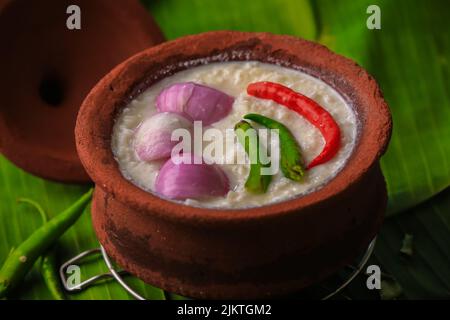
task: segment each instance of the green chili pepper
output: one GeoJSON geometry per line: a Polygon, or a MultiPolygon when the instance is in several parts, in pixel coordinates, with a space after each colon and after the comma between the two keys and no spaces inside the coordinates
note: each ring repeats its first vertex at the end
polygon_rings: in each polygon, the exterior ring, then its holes
{"type": "Polygon", "coordinates": [[[245,185],[246,190],[253,193],[265,193],[272,179],[272,175],[262,175],[261,169],[264,167],[270,167],[270,163],[266,164],[261,164],[260,153],[259,139],[257,134],[255,134],[255,138],[253,141],[246,133],[251,129],[256,131],[247,121],[241,121],[235,125],[235,132],[237,136],[240,143],[241,143],[249,157],[252,157],[256,155],[257,159],[251,159],[250,168],[250,172],[245,185]]]}
{"type": "Polygon", "coordinates": [[[59,275],[57,265],[57,261],[55,251],[52,247],[45,255],[41,257],[41,263],[40,267],[42,276],[47,287],[52,296],[56,300],[65,300],[65,295],[61,287],[59,275]]]}
{"type": "MultiPolygon", "coordinates": [[[[65,298],[64,292],[62,291],[56,265],[56,254],[54,248],[51,248],[41,256],[40,271],[43,277],[45,283],[48,289],[52,296],[56,300],[64,300],[65,298]]],[[[26,203],[34,207],[39,213],[41,217],[43,224],[47,224],[48,218],[45,212],[41,206],[36,202],[32,200],[24,198],[19,198],[18,202],[26,203]]]]}
{"type": "Polygon", "coordinates": [[[299,146],[295,138],[286,126],[274,120],[258,114],[248,114],[243,117],[246,119],[251,120],[270,129],[276,129],[279,131],[280,147],[280,162],[281,170],[286,178],[296,181],[300,181],[304,175],[304,166],[299,146]]]}
{"type": "Polygon", "coordinates": [[[32,235],[14,250],[6,260],[3,266],[0,270],[0,298],[5,297],[9,290],[14,287],[24,278],[35,262],[68,228],[76,222],[84,210],[92,195],[92,188],[71,206],[35,231],[32,235]]]}

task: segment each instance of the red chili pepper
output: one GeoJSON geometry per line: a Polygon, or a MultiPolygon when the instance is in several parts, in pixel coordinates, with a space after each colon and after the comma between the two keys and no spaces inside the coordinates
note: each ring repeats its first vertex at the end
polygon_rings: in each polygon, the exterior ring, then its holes
{"type": "Polygon", "coordinates": [[[287,87],[277,83],[269,82],[258,82],[250,84],[247,88],[248,94],[259,98],[272,100],[277,103],[281,104],[298,113],[304,117],[320,131],[325,141],[325,145],[322,151],[307,167],[308,169],[328,161],[336,154],[340,146],[340,129],[331,114],[313,100],[287,87]]]}

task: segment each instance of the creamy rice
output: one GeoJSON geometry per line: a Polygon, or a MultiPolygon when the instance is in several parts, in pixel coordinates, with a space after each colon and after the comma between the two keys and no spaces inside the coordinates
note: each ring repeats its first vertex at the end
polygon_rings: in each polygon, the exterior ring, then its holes
{"type": "MultiPolygon", "coordinates": [[[[320,80],[298,71],[270,64],[251,61],[252,62],[232,62],[214,63],[189,69],[170,76],[153,85],[132,101],[118,116],[113,130],[112,149],[124,177],[148,192],[153,192],[155,182],[159,169],[164,161],[143,162],[137,158],[133,146],[133,133],[137,126],[146,118],[156,113],[155,101],[161,90],[173,83],[190,81],[216,88],[236,98],[232,110],[228,116],[210,126],[223,131],[232,128],[246,113],[258,113],[278,121],[290,129],[300,145],[305,163],[309,162],[320,153],[324,145],[324,141],[320,132],[305,119],[293,111],[271,101],[259,99],[249,96],[246,92],[247,84],[259,81],[270,81],[283,84],[313,99],[332,114],[341,130],[341,148],[334,158],[323,164],[308,170],[302,182],[295,182],[285,178],[280,171],[273,178],[268,190],[265,194],[257,195],[246,192],[244,186],[249,170],[249,164],[232,164],[220,165],[230,180],[230,191],[226,197],[217,197],[198,200],[188,199],[183,202],[188,205],[206,207],[233,208],[255,207],[285,200],[315,191],[333,178],[342,168],[351,154],[355,143],[357,132],[357,120],[353,110],[335,90],[320,80]]],[[[242,147],[226,151],[236,153],[245,153],[242,147]]]]}

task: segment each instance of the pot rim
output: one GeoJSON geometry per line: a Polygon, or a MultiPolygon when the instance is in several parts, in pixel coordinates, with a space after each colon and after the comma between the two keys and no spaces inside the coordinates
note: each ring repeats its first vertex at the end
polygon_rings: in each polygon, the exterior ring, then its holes
{"type": "Polygon", "coordinates": [[[214,31],[179,38],[142,51],[117,66],[96,85],[85,99],[80,109],[75,130],[77,150],[85,169],[96,184],[119,201],[140,211],[149,212],[164,219],[175,219],[179,221],[216,222],[237,222],[265,218],[271,218],[295,212],[303,213],[315,211],[301,210],[311,206],[319,206],[324,200],[335,197],[359,180],[378,160],[385,151],[391,135],[392,123],[389,109],[375,80],[363,69],[353,61],[332,52],[322,45],[291,36],[260,33],[229,31],[214,31]],[[338,174],[319,189],[308,194],[283,201],[259,207],[232,209],[205,208],[190,206],[168,200],[139,188],[122,176],[111,149],[112,128],[118,111],[135,96],[168,74],[177,72],[195,65],[219,61],[244,61],[257,60],[281,65],[300,70],[320,79],[335,89],[354,109],[359,122],[359,136],[351,156],[338,174]]]}

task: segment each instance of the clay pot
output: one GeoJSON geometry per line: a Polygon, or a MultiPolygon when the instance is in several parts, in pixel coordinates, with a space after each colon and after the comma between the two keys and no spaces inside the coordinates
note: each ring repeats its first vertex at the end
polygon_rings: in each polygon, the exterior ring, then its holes
{"type": "Polygon", "coordinates": [[[156,24],[137,0],[42,0],[38,1],[20,0],[7,1],[3,0],[0,4],[0,37],[2,45],[0,52],[1,69],[0,80],[0,151],[18,166],[36,175],[50,179],[68,182],[81,182],[90,181],[79,160],[75,146],[74,131],[76,116],[81,103],[91,88],[113,67],[128,57],[152,45],[162,42],[164,38],[156,24]],[[69,30],[66,26],[66,21],[69,16],[66,12],[68,5],[78,5],[81,10],[81,30],[69,30]]]}
{"type": "Polygon", "coordinates": [[[152,48],[138,54],[118,66],[97,84],[82,105],[77,121],[76,138],[79,155],[88,173],[96,184],[92,213],[93,224],[100,242],[112,258],[124,268],[150,284],[187,296],[201,298],[260,298],[290,293],[306,287],[328,276],[350,262],[368,245],[380,228],[385,210],[387,198],[385,183],[379,167],[379,159],[386,149],[391,134],[391,118],[388,108],[374,79],[354,62],[333,53],[323,46],[293,37],[259,33],[246,33],[223,31],[184,37],[152,48]],[[304,71],[324,81],[336,89],[354,108],[360,123],[357,145],[345,168],[329,183],[316,192],[292,200],[261,207],[242,210],[228,210],[195,208],[164,200],[135,186],[121,175],[111,150],[111,137],[114,120],[118,112],[133,97],[162,78],[189,67],[212,62],[232,60],[258,60],[304,71]]]}

